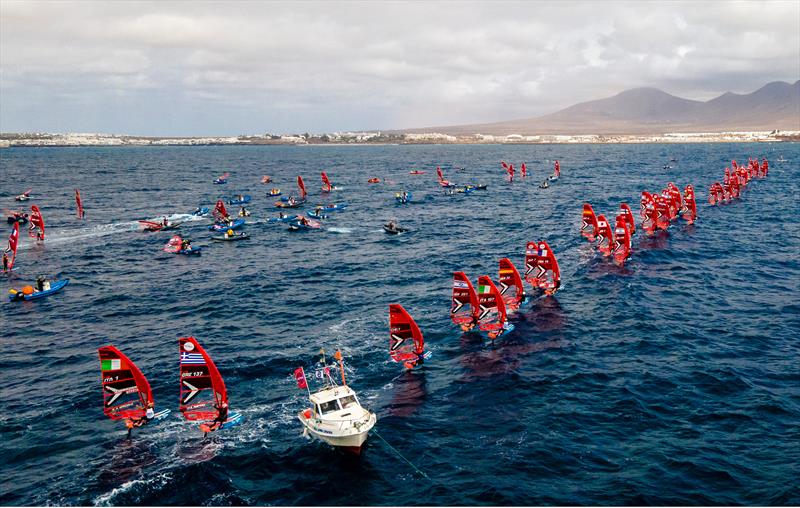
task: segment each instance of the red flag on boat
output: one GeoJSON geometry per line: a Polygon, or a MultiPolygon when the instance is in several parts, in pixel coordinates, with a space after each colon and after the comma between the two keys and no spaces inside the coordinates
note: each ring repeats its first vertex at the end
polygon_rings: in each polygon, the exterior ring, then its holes
{"type": "Polygon", "coordinates": [[[298,367],[300,368],[295,369],[294,374],[295,379],[297,383],[298,389],[305,389],[308,387],[304,371],[302,367],[298,367]]]}

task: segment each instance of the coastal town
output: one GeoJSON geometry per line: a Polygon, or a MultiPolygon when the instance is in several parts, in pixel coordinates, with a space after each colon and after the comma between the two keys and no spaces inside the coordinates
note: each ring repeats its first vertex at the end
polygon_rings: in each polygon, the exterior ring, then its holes
{"type": "Polygon", "coordinates": [[[341,145],[360,144],[591,144],[681,143],[738,142],[775,142],[800,140],[800,131],[773,130],[769,131],[673,133],[622,135],[585,134],[577,135],[529,135],[515,134],[505,135],[477,134],[455,136],[438,132],[422,133],[383,132],[379,131],[353,132],[336,132],[329,134],[271,134],[210,137],[158,137],[95,133],[0,133],[0,148],[49,146],[54,147],[81,146],[186,146],[209,145],[315,145],[336,144],[341,145]]]}

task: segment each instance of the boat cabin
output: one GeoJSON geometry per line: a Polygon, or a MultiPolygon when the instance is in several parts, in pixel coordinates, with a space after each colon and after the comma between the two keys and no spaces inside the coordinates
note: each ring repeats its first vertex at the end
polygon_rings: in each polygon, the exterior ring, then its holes
{"type": "Polygon", "coordinates": [[[352,415],[350,410],[358,410],[358,416],[363,411],[354,391],[346,386],[336,386],[313,393],[310,397],[313,406],[314,417],[334,417],[345,418],[352,415]]]}

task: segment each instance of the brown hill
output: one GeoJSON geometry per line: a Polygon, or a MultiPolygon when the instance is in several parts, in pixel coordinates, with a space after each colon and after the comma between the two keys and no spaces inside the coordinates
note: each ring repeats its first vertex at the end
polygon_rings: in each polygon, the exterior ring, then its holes
{"type": "Polygon", "coordinates": [[[484,124],[437,127],[406,130],[402,132],[439,132],[455,135],[466,135],[478,133],[497,135],[519,134],[526,135],[551,134],[659,134],[669,132],[702,132],[782,130],[800,130],[800,80],[792,84],[781,82],[773,82],[749,94],[737,94],[729,92],[706,102],[680,98],[654,88],[638,88],[625,91],[608,98],[580,103],[550,114],[539,117],[484,124]]]}

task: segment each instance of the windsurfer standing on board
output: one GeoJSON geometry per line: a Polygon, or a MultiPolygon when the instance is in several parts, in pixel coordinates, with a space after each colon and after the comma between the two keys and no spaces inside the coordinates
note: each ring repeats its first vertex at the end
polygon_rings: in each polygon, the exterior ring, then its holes
{"type": "Polygon", "coordinates": [[[7,249],[3,251],[3,257],[2,261],[3,265],[3,272],[8,271],[9,260],[8,255],[8,249],[7,249]]]}
{"type": "Polygon", "coordinates": [[[127,437],[130,439],[131,435],[132,428],[136,427],[140,427],[146,424],[155,417],[154,404],[151,400],[147,405],[145,413],[142,417],[135,419],[132,418],[125,421],[128,428],[128,432],[127,437]]]}
{"type": "Polygon", "coordinates": [[[216,410],[217,408],[218,413],[217,417],[213,420],[209,426],[209,431],[214,431],[220,428],[220,426],[224,424],[227,419],[228,415],[228,406],[226,402],[222,402],[221,404],[215,405],[216,410]]]}

